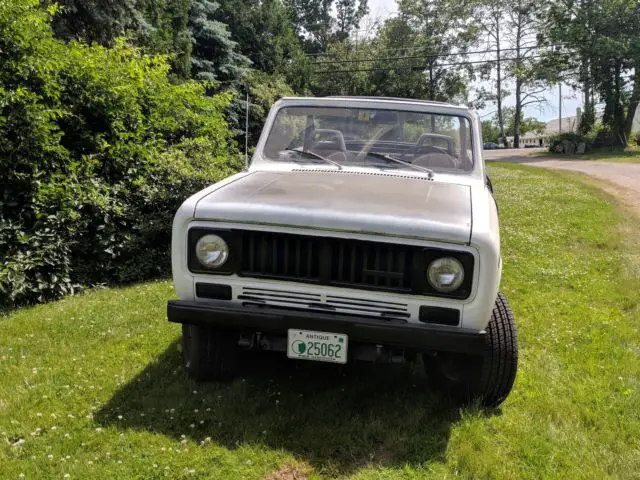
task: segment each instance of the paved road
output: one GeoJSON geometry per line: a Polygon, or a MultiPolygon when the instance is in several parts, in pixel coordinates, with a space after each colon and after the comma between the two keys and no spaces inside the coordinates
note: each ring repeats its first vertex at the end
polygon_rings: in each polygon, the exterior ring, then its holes
{"type": "Polygon", "coordinates": [[[532,155],[537,152],[544,152],[548,149],[533,148],[531,149],[507,149],[483,150],[483,155],[485,160],[496,161],[507,161],[515,163],[522,163],[529,162],[536,159],[532,155]]]}
{"type": "Polygon", "coordinates": [[[566,160],[559,158],[538,158],[531,155],[539,149],[506,149],[508,150],[483,151],[486,160],[520,163],[538,167],[559,170],[569,170],[583,173],[602,181],[601,185],[603,189],[617,197],[625,204],[633,209],[640,217],[640,164],[622,163],[611,163],[602,161],[566,160]]]}

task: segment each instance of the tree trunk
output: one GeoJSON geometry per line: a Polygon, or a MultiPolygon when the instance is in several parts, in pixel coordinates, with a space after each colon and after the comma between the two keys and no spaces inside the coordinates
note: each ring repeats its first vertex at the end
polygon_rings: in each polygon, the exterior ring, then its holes
{"type": "Polygon", "coordinates": [[[509,146],[505,135],[504,122],[502,107],[502,95],[501,60],[500,37],[500,27],[499,23],[500,19],[496,16],[495,20],[496,30],[496,50],[497,60],[496,64],[497,78],[496,82],[497,100],[497,108],[498,120],[502,141],[505,148],[509,146]]]}
{"type": "Polygon", "coordinates": [[[614,106],[614,118],[615,132],[621,145],[625,146],[629,137],[625,137],[625,119],[624,108],[622,102],[622,61],[617,59],[615,67],[614,86],[615,84],[614,106]]]}
{"type": "Polygon", "coordinates": [[[522,115],[521,95],[522,87],[522,80],[516,77],[515,90],[515,98],[516,102],[515,106],[514,119],[514,139],[513,148],[520,148],[520,135],[522,115]]]}
{"type": "Polygon", "coordinates": [[[514,137],[513,148],[520,148],[520,134],[522,115],[522,85],[523,81],[521,77],[522,74],[521,69],[522,62],[521,55],[522,20],[520,4],[519,2],[518,9],[518,18],[516,32],[516,52],[515,97],[514,137]]]}
{"type": "Polygon", "coordinates": [[[634,86],[627,112],[625,122],[624,136],[627,142],[631,138],[634,118],[637,109],[640,104],[640,58],[635,63],[634,86]]]}

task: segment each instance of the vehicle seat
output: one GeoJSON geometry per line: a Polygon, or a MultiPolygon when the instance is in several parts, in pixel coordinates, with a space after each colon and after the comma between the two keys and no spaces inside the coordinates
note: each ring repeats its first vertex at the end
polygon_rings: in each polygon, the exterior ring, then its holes
{"type": "Polygon", "coordinates": [[[447,154],[443,153],[429,153],[418,156],[412,163],[413,165],[420,166],[428,168],[436,168],[457,169],[459,168],[457,160],[453,157],[447,154]]]}

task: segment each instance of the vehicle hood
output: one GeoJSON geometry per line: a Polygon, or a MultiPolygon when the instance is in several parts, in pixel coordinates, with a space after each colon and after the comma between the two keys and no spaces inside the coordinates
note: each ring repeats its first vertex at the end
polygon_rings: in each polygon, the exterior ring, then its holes
{"type": "Polygon", "coordinates": [[[251,172],[200,198],[195,209],[195,219],[242,223],[265,224],[384,235],[466,244],[470,242],[472,223],[470,186],[438,182],[422,178],[389,173],[336,171],[261,171],[251,172]]]}

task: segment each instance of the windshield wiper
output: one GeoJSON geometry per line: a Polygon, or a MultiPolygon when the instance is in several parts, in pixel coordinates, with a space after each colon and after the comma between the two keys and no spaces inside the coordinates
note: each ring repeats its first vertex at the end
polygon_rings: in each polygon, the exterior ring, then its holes
{"type": "Polygon", "coordinates": [[[367,155],[372,156],[407,166],[427,173],[429,178],[429,179],[433,178],[434,174],[433,170],[406,162],[397,158],[384,154],[377,152],[367,152],[367,155]]]}
{"type": "Polygon", "coordinates": [[[287,151],[292,151],[300,154],[309,158],[317,159],[325,162],[326,163],[334,165],[338,167],[338,169],[342,169],[342,165],[337,162],[317,154],[313,152],[291,148],[288,147],[284,149],[287,151]]]}

